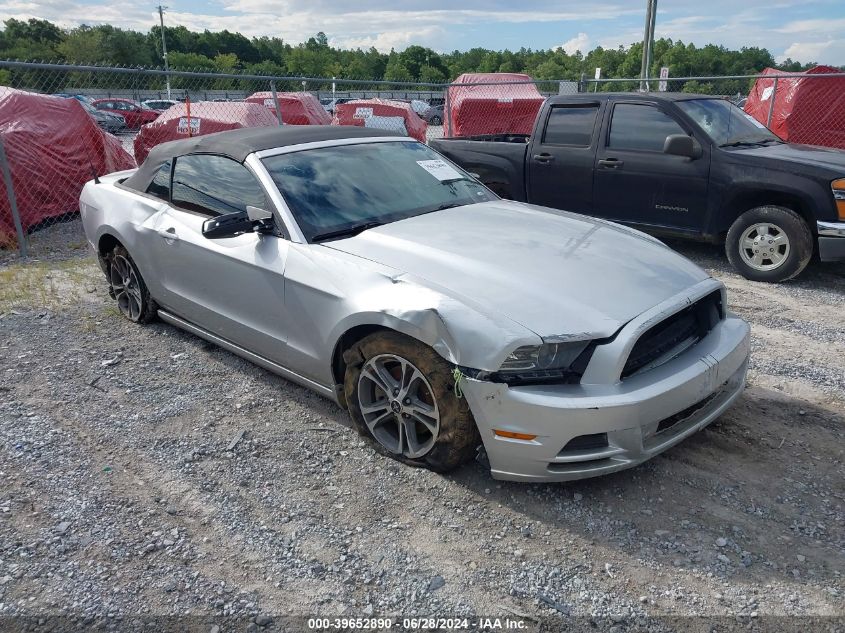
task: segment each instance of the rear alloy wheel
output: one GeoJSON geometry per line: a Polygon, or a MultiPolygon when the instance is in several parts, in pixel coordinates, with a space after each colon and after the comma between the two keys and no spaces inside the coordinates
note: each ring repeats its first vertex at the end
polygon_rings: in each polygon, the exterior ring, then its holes
{"type": "Polygon", "coordinates": [[[151,297],[144,281],[127,251],[121,246],[116,246],[108,255],[106,259],[108,266],[108,278],[110,285],[110,293],[116,301],[119,311],[129,320],[136,323],[146,323],[154,318],[157,308],[155,303],[151,297]]]}
{"type": "Polygon", "coordinates": [[[729,230],[726,241],[726,253],[732,265],[746,278],[754,281],[777,282],[788,280],[799,274],[808,264],[813,252],[813,238],[808,226],[798,214],[788,208],[773,206],[763,206],[751,210],[745,213],[736,220],[729,230]]]}
{"type": "Polygon", "coordinates": [[[437,116],[432,116],[429,123],[432,125],[437,126],[442,124],[442,122],[441,118],[437,116]]]}
{"type": "Polygon", "coordinates": [[[379,452],[411,465],[426,467],[438,472],[449,471],[472,459],[481,440],[466,399],[456,396],[451,368],[447,362],[430,348],[411,338],[391,330],[369,335],[343,354],[347,364],[344,380],[344,393],[351,417],[359,433],[370,440],[379,452]]]}

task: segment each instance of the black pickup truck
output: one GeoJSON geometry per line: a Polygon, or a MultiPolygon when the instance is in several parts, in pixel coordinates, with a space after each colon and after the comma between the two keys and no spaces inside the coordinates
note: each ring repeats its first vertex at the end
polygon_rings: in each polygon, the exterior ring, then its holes
{"type": "Polygon", "coordinates": [[[674,94],[587,93],[549,98],[539,112],[532,135],[499,135],[431,140],[430,145],[478,178],[502,197],[613,220],[650,232],[726,244],[727,258],[740,273],[751,280],[777,282],[794,277],[804,269],[816,249],[822,261],[845,260],[845,151],[785,143],[762,125],[725,99],[702,95],[674,94]]]}

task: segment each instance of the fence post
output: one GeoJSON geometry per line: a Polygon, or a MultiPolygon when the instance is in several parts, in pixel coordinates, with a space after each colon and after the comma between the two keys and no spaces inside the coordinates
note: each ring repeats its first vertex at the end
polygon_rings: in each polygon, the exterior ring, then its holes
{"type": "Polygon", "coordinates": [[[22,258],[26,258],[28,254],[26,241],[22,226],[13,185],[11,172],[5,151],[3,140],[0,137],[0,171],[2,171],[4,181],[10,205],[11,214],[14,222],[17,236],[20,255],[22,258]]]}
{"type": "Polygon", "coordinates": [[[271,79],[270,83],[271,91],[275,107],[276,114],[278,121],[279,126],[283,126],[283,122],[281,110],[281,105],[278,99],[275,81],[271,79]]]}
{"type": "Polygon", "coordinates": [[[776,75],[774,78],[773,89],[767,119],[767,128],[771,129],[773,114],[775,103],[778,84],[778,78],[776,75]]]}
{"type": "Polygon", "coordinates": [[[452,122],[451,118],[450,97],[450,90],[448,84],[445,89],[444,114],[444,120],[445,124],[444,137],[448,138],[452,136],[452,122]]]}

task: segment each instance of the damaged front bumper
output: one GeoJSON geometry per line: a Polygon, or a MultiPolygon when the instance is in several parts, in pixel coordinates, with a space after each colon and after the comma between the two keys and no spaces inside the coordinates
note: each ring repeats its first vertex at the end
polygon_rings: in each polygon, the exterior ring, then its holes
{"type": "Polygon", "coordinates": [[[461,384],[481,434],[493,475],[496,479],[528,481],[567,481],[607,474],[637,465],[669,448],[712,422],[738,397],[744,388],[749,352],[749,325],[742,319],[729,315],[694,346],[676,358],[662,365],[621,381],[612,369],[606,376],[607,382],[602,384],[600,367],[618,367],[618,363],[608,361],[621,350],[630,349],[629,340],[642,332],[643,323],[631,322],[604,351],[598,347],[585,376],[590,375],[590,384],[514,386],[480,380],[465,379],[461,384]],[[521,440],[496,435],[494,429],[535,436],[534,440],[521,440]]]}

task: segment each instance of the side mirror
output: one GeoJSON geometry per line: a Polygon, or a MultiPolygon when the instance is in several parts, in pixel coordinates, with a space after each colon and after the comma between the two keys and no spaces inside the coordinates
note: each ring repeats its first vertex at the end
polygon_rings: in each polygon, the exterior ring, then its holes
{"type": "Polygon", "coordinates": [[[695,159],[699,158],[702,154],[702,149],[699,143],[692,137],[681,134],[674,134],[666,137],[663,150],[664,154],[675,155],[695,159]]]}
{"type": "Polygon", "coordinates": [[[204,237],[212,239],[232,237],[242,233],[253,231],[253,223],[248,216],[246,211],[238,211],[233,213],[223,214],[207,220],[203,223],[202,233],[204,237]]]}
{"type": "Polygon", "coordinates": [[[218,216],[206,220],[203,224],[202,232],[204,237],[212,239],[232,237],[246,232],[269,233],[273,231],[272,213],[268,211],[251,206],[247,206],[246,211],[239,211],[218,216]]]}

